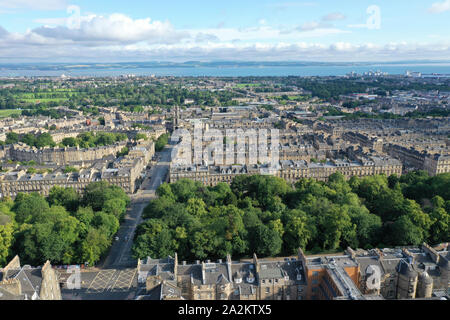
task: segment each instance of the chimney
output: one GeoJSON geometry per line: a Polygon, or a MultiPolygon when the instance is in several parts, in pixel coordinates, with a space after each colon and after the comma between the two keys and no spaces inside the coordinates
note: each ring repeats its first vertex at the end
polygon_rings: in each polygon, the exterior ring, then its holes
{"type": "Polygon", "coordinates": [[[141,259],[138,258],[137,265],[137,272],[139,273],[140,272],[141,264],[142,264],[141,259]]]}
{"type": "Polygon", "coordinates": [[[425,243],[423,243],[421,249],[427,253],[436,264],[439,263],[440,256],[439,253],[427,244],[425,243]]]}
{"type": "Polygon", "coordinates": [[[415,259],[415,258],[410,251],[405,248],[401,250],[403,251],[402,252],[404,256],[408,258],[410,264],[414,263],[415,259]]]}
{"type": "Polygon", "coordinates": [[[260,268],[258,260],[256,253],[254,253],[253,256],[253,262],[255,266],[256,270],[256,273],[259,273],[260,272],[260,268]]]}
{"type": "Polygon", "coordinates": [[[356,257],[356,253],[351,247],[347,247],[346,252],[347,254],[351,256],[352,259],[355,259],[356,257]]]}
{"type": "Polygon", "coordinates": [[[205,264],[206,263],[202,262],[202,284],[205,285],[206,283],[206,273],[205,269],[206,270],[205,264]]]}
{"type": "Polygon", "coordinates": [[[230,254],[227,254],[226,260],[228,276],[228,280],[231,282],[233,281],[232,278],[232,274],[231,263],[232,263],[230,254]]]}
{"type": "Polygon", "coordinates": [[[177,273],[178,261],[178,257],[176,252],[175,251],[174,260],[174,276],[176,280],[177,277],[177,273]]]}

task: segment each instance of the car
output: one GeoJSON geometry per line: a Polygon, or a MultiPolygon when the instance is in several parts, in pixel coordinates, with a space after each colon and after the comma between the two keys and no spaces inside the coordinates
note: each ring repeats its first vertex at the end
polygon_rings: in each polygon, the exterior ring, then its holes
{"type": "Polygon", "coordinates": [[[117,235],[115,238],[115,241],[119,241],[119,237],[117,235]]]}

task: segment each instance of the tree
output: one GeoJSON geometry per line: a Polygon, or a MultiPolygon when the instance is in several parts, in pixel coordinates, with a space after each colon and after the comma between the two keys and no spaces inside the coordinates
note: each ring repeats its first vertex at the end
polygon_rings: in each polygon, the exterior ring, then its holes
{"type": "Polygon", "coordinates": [[[94,211],[99,211],[103,208],[106,201],[112,199],[122,199],[126,202],[127,206],[129,202],[129,198],[123,190],[119,187],[110,184],[104,181],[94,182],[88,185],[85,190],[82,201],[85,206],[91,206],[94,211]]]}
{"type": "Polygon", "coordinates": [[[156,141],[155,146],[155,150],[158,152],[162,151],[167,144],[168,144],[169,140],[169,134],[162,134],[156,141]]]}
{"type": "Polygon", "coordinates": [[[372,214],[364,207],[349,207],[349,213],[352,223],[356,226],[356,230],[358,245],[360,247],[374,246],[378,244],[380,237],[381,230],[382,226],[382,221],[380,217],[374,214],[372,214]]]}
{"type": "Polygon", "coordinates": [[[170,231],[165,224],[158,220],[154,219],[151,219],[145,222],[145,227],[140,229],[133,247],[133,253],[136,258],[144,258],[148,257],[159,258],[164,258],[169,255],[173,255],[175,251],[174,242],[170,231]]]}
{"type": "Polygon", "coordinates": [[[5,143],[8,144],[14,144],[19,142],[19,135],[17,133],[13,132],[9,132],[8,134],[7,132],[5,143]]]}
{"type": "Polygon", "coordinates": [[[199,186],[200,186],[198,182],[194,182],[193,180],[185,179],[180,179],[175,183],[170,185],[170,187],[175,197],[178,202],[186,202],[191,198],[195,198],[196,196],[196,192],[199,186]]]}
{"type": "Polygon", "coordinates": [[[87,234],[89,230],[91,227],[92,222],[94,218],[94,213],[91,207],[78,207],[77,211],[72,214],[79,222],[78,228],[79,232],[81,238],[84,238],[87,234]]]}
{"type": "Polygon", "coordinates": [[[73,147],[77,146],[79,143],[76,138],[72,137],[67,137],[62,140],[62,143],[64,146],[73,147]]]}
{"type": "Polygon", "coordinates": [[[22,137],[21,141],[26,144],[32,147],[35,146],[36,142],[36,137],[32,134],[28,134],[30,133],[26,134],[22,137]]]}
{"type": "Polygon", "coordinates": [[[20,223],[24,223],[33,222],[35,219],[49,210],[49,206],[47,202],[43,197],[36,193],[29,194],[18,194],[15,200],[14,205],[12,209],[16,214],[16,220],[20,223]]]}
{"type": "Polygon", "coordinates": [[[251,235],[250,246],[254,253],[263,257],[270,256],[275,256],[280,253],[282,244],[282,240],[279,235],[278,232],[267,227],[261,224],[251,230],[250,233],[251,235]]]}
{"type": "Polygon", "coordinates": [[[390,224],[385,228],[385,232],[388,236],[386,237],[389,244],[399,246],[418,245],[424,242],[424,238],[423,233],[418,226],[413,223],[410,218],[404,215],[392,224],[390,224]]]}
{"type": "Polygon", "coordinates": [[[13,224],[10,222],[5,222],[7,221],[6,216],[2,216],[0,213],[0,266],[5,265],[7,261],[6,260],[9,255],[9,251],[13,241],[13,230],[14,232],[13,224]]]}
{"type": "Polygon", "coordinates": [[[437,207],[431,212],[430,216],[432,223],[430,229],[430,238],[433,243],[448,242],[450,235],[450,214],[441,207],[437,207]]]}
{"type": "Polygon", "coordinates": [[[73,212],[77,210],[79,202],[79,196],[75,189],[71,188],[66,188],[55,186],[50,189],[49,194],[47,200],[50,205],[57,205],[64,206],[68,211],[73,212]]]}
{"type": "Polygon", "coordinates": [[[51,134],[47,133],[43,133],[36,138],[35,146],[38,148],[42,148],[46,146],[54,147],[56,144],[53,140],[51,134]]]}
{"type": "Polygon", "coordinates": [[[137,133],[135,139],[136,141],[141,140],[148,140],[148,139],[147,135],[142,133],[138,133],[138,135],[137,133]]]}
{"type": "Polygon", "coordinates": [[[127,205],[126,201],[122,199],[118,199],[114,198],[115,199],[110,199],[105,201],[103,208],[103,211],[109,214],[111,214],[119,220],[121,220],[125,214],[127,205]]]}
{"type": "Polygon", "coordinates": [[[300,210],[295,209],[290,211],[285,215],[284,220],[286,224],[284,236],[284,242],[285,252],[289,254],[296,253],[298,248],[303,248],[304,250],[311,239],[311,233],[308,227],[308,217],[306,213],[300,210]]]}
{"type": "Polygon", "coordinates": [[[157,188],[156,193],[158,197],[164,197],[164,196],[170,199],[173,199],[174,202],[176,198],[172,191],[171,187],[172,186],[167,183],[163,183],[157,188]]]}
{"type": "Polygon", "coordinates": [[[190,198],[187,203],[186,209],[189,214],[195,217],[200,218],[204,217],[207,213],[205,206],[205,204],[202,199],[194,198],[190,198]]]}
{"type": "Polygon", "coordinates": [[[81,251],[80,255],[83,262],[88,262],[90,266],[94,266],[96,262],[98,262],[103,254],[105,253],[109,246],[111,242],[104,233],[99,230],[95,228],[89,228],[86,238],[81,242],[80,251],[81,251]]]}
{"type": "Polygon", "coordinates": [[[29,228],[25,230],[22,246],[22,251],[27,259],[33,263],[37,264],[47,260],[58,263],[70,264],[75,256],[74,243],[78,238],[77,227],[78,221],[73,217],[71,217],[63,207],[53,206],[49,211],[36,218],[36,222],[29,228]]]}
{"type": "Polygon", "coordinates": [[[92,221],[92,225],[96,228],[100,230],[105,233],[105,234],[108,239],[110,238],[115,234],[116,234],[119,229],[119,222],[117,218],[115,216],[107,214],[107,213],[100,211],[101,212],[96,212],[92,221]]]}

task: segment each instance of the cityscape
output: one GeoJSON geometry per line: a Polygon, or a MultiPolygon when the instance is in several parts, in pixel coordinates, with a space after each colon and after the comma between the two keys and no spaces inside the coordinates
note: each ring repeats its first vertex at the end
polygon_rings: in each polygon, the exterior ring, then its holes
{"type": "MultiPolygon", "coordinates": [[[[0,23],[0,301],[24,300],[169,301],[261,301],[289,301],[319,300],[362,301],[450,301],[450,90],[449,47],[433,50],[368,47],[359,50],[292,44],[299,58],[293,58],[277,44],[309,33],[312,38],[347,36],[342,23],[353,23],[348,6],[329,14],[323,6],[330,1],[278,3],[270,0],[262,12],[273,12],[274,22],[288,10],[315,11],[322,5],[321,20],[276,33],[270,19],[259,19],[259,32],[226,26],[184,26],[158,21],[164,7],[154,7],[157,20],[133,18],[106,10],[95,15],[85,1],[44,1],[39,5],[26,1],[0,2],[0,17],[4,11],[25,19],[26,11],[41,26],[24,31],[8,18],[0,23]],[[229,55],[233,36],[240,36],[247,42],[234,48],[238,60],[229,55]],[[267,41],[267,58],[254,41],[267,41]],[[60,14],[73,13],[70,27],[68,19],[55,18],[60,14]],[[335,51],[337,59],[329,59],[329,53],[335,51]]],[[[432,1],[422,8],[423,14],[449,18],[450,1],[432,1]]],[[[369,14],[365,33],[383,29],[377,23],[382,5],[363,6],[362,14],[369,14]]],[[[345,30],[362,28],[349,24],[345,30]]]]}

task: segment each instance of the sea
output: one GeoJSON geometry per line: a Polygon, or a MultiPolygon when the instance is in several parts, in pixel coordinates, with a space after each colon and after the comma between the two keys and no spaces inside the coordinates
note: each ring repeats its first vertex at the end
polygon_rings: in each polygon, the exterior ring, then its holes
{"type": "Polygon", "coordinates": [[[186,66],[143,67],[129,68],[120,67],[114,68],[98,68],[94,67],[78,68],[67,68],[63,70],[41,70],[38,68],[9,69],[8,67],[0,67],[0,77],[58,77],[62,75],[74,77],[111,77],[127,75],[144,76],[167,76],[190,77],[201,77],[205,76],[216,77],[237,77],[258,76],[262,77],[279,76],[343,76],[349,73],[354,72],[361,74],[372,71],[373,72],[378,71],[392,75],[404,75],[407,71],[416,72],[420,72],[424,76],[433,76],[450,77],[450,63],[440,63],[432,64],[429,63],[425,64],[391,64],[347,66],[324,65],[322,66],[215,66],[211,67],[203,66],[196,67],[186,66]]]}

